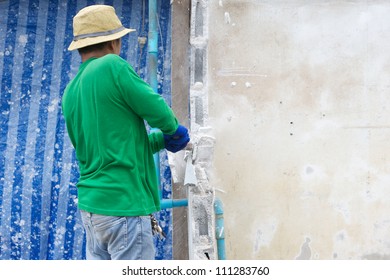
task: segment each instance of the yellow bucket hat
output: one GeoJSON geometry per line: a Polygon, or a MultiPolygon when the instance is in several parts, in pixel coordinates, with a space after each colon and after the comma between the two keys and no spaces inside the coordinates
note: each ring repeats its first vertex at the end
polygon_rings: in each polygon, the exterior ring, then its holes
{"type": "Polygon", "coordinates": [[[70,51],[96,44],[113,40],[120,38],[129,33],[135,31],[135,29],[129,29],[124,27],[115,12],[115,10],[112,6],[102,5],[91,5],[93,6],[88,6],[80,10],[73,19],[73,33],[74,37],[72,42],[67,49],[70,51]]]}

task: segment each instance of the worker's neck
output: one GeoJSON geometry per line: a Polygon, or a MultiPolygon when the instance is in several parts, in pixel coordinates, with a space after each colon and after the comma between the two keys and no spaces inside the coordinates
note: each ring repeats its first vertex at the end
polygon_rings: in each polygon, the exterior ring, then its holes
{"type": "Polygon", "coordinates": [[[82,62],[84,62],[91,58],[99,58],[111,53],[114,53],[106,49],[102,49],[104,50],[94,51],[82,54],[81,57],[82,62]]]}

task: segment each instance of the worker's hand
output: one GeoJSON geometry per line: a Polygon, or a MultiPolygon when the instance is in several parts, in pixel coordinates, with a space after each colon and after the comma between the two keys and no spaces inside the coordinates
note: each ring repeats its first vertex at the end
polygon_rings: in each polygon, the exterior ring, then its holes
{"type": "Polygon", "coordinates": [[[173,135],[170,135],[164,134],[165,148],[169,151],[175,153],[185,148],[187,144],[190,140],[189,134],[187,128],[181,125],[180,124],[178,128],[176,131],[173,135]]]}

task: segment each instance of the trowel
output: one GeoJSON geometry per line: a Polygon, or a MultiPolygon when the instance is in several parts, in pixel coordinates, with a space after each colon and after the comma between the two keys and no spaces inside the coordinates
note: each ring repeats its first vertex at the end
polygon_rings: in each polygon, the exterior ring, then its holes
{"type": "Polygon", "coordinates": [[[185,149],[176,153],[168,152],[168,162],[171,170],[173,183],[176,184],[181,184],[185,186],[197,185],[197,181],[195,172],[195,168],[193,164],[193,145],[190,141],[187,145],[185,149]]]}
{"type": "Polygon", "coordinates": [[[186,161],[186,165],[184,179],[184,186],[193,186],[197,185],[197,180],[195,170],[193,163],[193,147],[192,143],[189,143],[186,148],[187,151],[185,159],[186,161]]]}

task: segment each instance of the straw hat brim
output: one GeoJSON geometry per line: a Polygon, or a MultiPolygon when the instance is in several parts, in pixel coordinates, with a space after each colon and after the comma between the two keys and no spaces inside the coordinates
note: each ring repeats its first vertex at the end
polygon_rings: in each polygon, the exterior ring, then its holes
{"type": "Polygon", "coordinates": [[[73,40],[69,46],[68,49],[70,51],[78,49],[92,45],[110,41],[118,39],[131,32],[135,32],[135,29],[131,29],[125,28],[125,29],[114,34],[107,35],[103,36],[93,37],[89,37],[77,40],[77,41],[73,40]]]}

